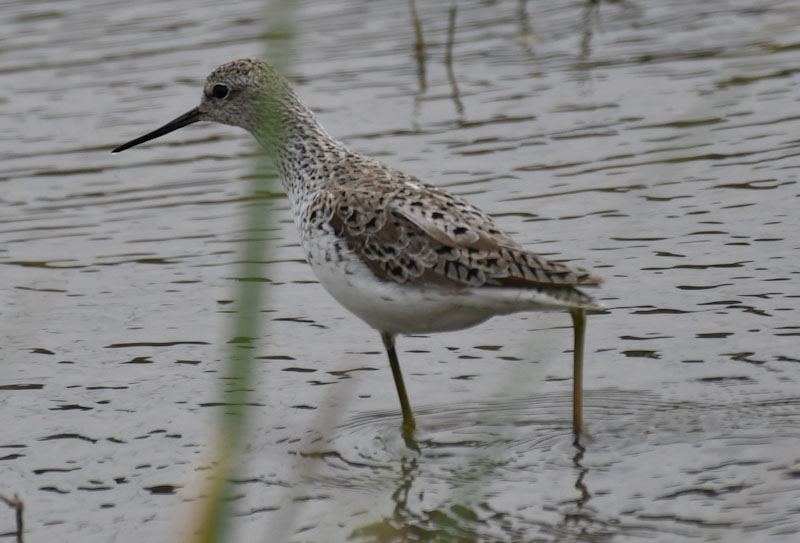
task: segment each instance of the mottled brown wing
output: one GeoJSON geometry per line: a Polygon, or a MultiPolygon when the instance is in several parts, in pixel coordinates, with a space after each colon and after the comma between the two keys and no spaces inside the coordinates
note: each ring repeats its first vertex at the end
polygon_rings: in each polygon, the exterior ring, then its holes
{"type": "Polygon", "coordinates": [[[435,286],[454,291],[483,286],[532,288],[561,291],[564,297],[588,298],[573,287],[580,285],[599,285],[603,280],[590,272],[551,262],[522,248],[496,226],[490,217],[461,199],[442,190],[411,179],[382,193],[341,187],[329,195],[330,225],[364,261],[379,278],[404,283],[435,286]]]}

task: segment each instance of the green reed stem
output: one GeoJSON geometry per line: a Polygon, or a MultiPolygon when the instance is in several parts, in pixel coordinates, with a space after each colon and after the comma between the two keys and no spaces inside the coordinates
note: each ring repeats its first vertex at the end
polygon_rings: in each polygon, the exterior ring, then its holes
{"type": "MultiPolygon", "coordinates": [[[[241,258],[236,275],[239,279],[236,284],[234,294],[237,309],[230,324],[232,334],[224,361],[221,396],[223,407],[216,431],[216,442],[213,449],[213,469],[203,493],[206,498],[196,511],[193,533],[188,539],[193,543],[223,543],[232,539],[231,502],[234,492],[232,480],[241,465],[243,449],[249,425],[254,384],[255,340],[264,334],[265,328],[261,310],[267,294],[264,267],[269,252],[264,233],[270,230],[272,220],[266,200],[258,199],[246,207],[242,217],[244,238],[240,250],[241,258]]],[[[290,61],[291,41],[294,32],[293,15],[294,3],[289,0],[271,0],[266,6],[267,31],[264,38],[268,50],[264,57],[285,74],[290,61]]],[[[255,175],[251,176],[251,182],[248,192],[254,195],[272,193],[273,175],[264,175],[272,161],[272,157],[263,152],[254,164],[255,175]]]]}

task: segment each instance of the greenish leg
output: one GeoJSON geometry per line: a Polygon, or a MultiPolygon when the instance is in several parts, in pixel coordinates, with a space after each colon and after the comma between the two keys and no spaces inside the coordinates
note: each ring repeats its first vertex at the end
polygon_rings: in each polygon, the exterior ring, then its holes
{"type": "Polygon", "coordinates": [[[413,438],[413,434],[416,428],[416,423],[410,405],[395,348],[393,334],[382,332],[381,336],[389,358],[390,364],[401,406],[403,418],[402,433],[406,443],[411,443],[416,444],[413,438]]]}
{"type": "Polygon", "coordinates": [[[583,399],[583,363],[584,345],[586,325],[586,309],[572,309],[571,314],[573,323],[574,335],[573,368],[573,431],[576,444],[583,433],[583,419],[582,415],[583,399]]]}

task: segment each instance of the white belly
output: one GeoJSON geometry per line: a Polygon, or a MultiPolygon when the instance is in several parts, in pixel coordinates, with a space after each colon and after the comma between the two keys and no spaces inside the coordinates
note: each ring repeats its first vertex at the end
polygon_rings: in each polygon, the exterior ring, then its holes
{"type": "Polygon", "coordinates": [[[339,303],[378,331],[399,334],[428,333],[463,329],[480,323],[496,315],[528,310],[565,310],[546,296],[531,290],[487,287],[471,289],[461,292],[453,292],[434,287],[423,287],[378,279],[362,260],[342,242],[330,236],[304,240],[307,257],[316,276],[324,287],[339,303]]]}

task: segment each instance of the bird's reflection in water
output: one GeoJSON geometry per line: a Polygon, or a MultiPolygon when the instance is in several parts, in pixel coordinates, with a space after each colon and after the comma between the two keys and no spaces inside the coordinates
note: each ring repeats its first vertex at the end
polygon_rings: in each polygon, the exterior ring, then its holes
{"type": "MultiPolygon", "coordinates": [[[[488,436],[482,432],[484,441],[478,444],[478,440],[453,443],[434,432],[419,440],[419,452],[398,460],[400,468],[391,491],[393,506],[391,513],[378,521],[361,526],[352,531],[351,539],[357,541],[393,542],[398,541],[436,541],[523,540],[541,536],[546,541],[606,541],[617,533],[616,522],[601,519],[589,503],[592,497],[589,485],[590,470],[583,462],[591,444],[573,444],[572,477],[563,481],[572,488],[564,488],[563,495],[574,495],[556,504],[544,503],[541,514],[522,513],[499,508],[492,498],[497,495],[497,484],[505,475],[500,473],[512,462],[506,453],[520,443],[504,435],[488,436]],[[471,456],[465,469],[458,470],[458,474],[431,476],[440,459],[461,455],[455,450],[465,448],[462,455],[471,456]],[[446,484],[448,496],[442,500],[439,489],[446,484]],[[553,510],[559,514],[556,522],[551,521],[553,510]],[[426,503],[435,502],[434,507],[426,507],[426,503]]],[[[537,491],[536,475],[531,473],[530,494],[535,495],[537,491]]],[[[553,445],[559,438],[553,436],[542,439],[537,443],[553,445]]],[[[566,439],[563,428],[550,428],[566,439]]],[[[543,462],[542,469],[547,469],[547,462],[543,462]]]]}

